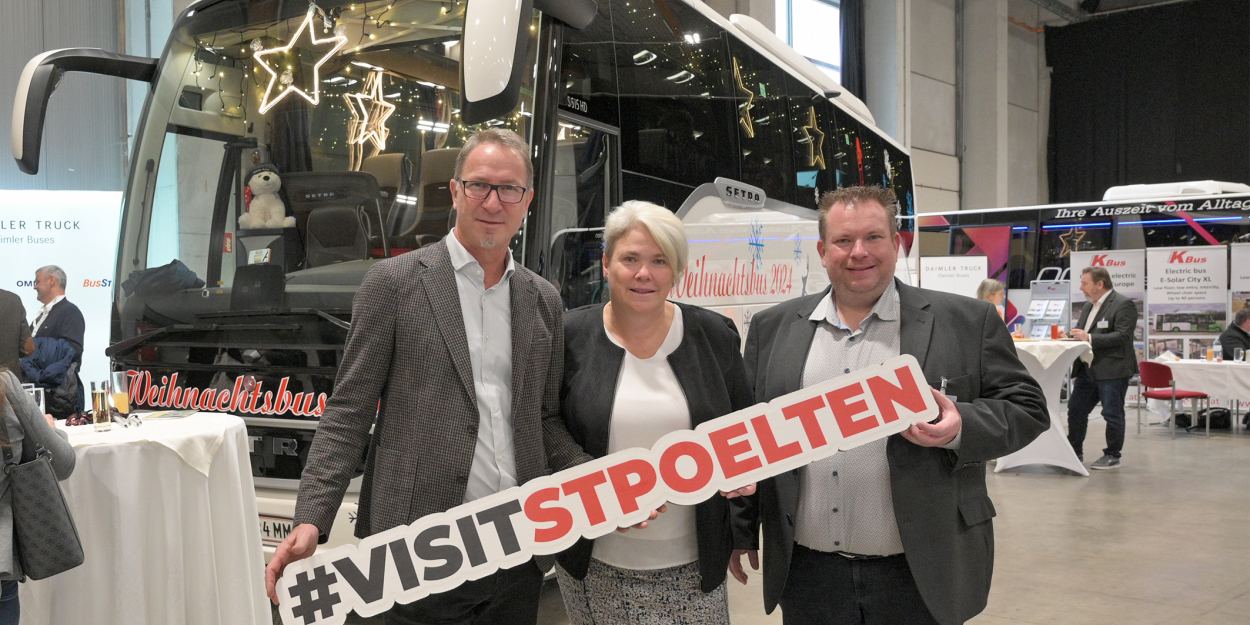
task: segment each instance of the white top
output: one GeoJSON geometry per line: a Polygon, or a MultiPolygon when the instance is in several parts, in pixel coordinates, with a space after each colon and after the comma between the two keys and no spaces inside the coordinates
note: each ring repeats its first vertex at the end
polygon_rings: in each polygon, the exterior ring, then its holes
{"type": "Polygon", "coordinates": [[[511,409],[512,405],[512,352],[510,278],[516,267],[510,254],[505,272],[501,280],[488,289],[484,288],[484,271],[478,262],[459,241],[454,229],[445,239],[454,270],[470,358],[479,417],[477,439],[464,499],[466,503],[517,485],[511,409]]]}
{"type": "Polygon", "coordinates": [[[59,295],[50,302],[42,306],[32,325],[32,336],[36,335],[39,328],[46,319],[51,309],[61,301],[65,299],[65,295],[59,295]]]}
{"type": "MultiPolygon", "coordinates": [[[[667,358],[681,343],[683,336],[681,307],[674,306],[675,312],[669,331],[657,352],[650,358],[640,359],[625,351],[617,385],[610,422],[608,454],[634,447],[649,448],[663,435],[676,430],[690,429],[692,425],[687,401],[667,358]]],[[[698,559],[695,511],[693,506],[670,505],[646,528],[610,533],[595,540],[592,557],[607,564],[621,568],[637,570],[661,569],[688,564],[698,559]]],[[[608,338],[618,347],[622,346],[605,326],[608,338]]]]}

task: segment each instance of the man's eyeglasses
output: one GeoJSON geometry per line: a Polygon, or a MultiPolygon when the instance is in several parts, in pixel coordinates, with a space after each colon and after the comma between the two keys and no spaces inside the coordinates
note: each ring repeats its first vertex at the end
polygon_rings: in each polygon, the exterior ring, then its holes
{"type": "Polygon", "coordinates": [[[466,196],[476,200],[485,200],[492,190],[496,192],[499,202],[513,204],[521,201],[528,190],[525,186],[506,184],[491,184],[486,182],[457,179],[466,196]]]}

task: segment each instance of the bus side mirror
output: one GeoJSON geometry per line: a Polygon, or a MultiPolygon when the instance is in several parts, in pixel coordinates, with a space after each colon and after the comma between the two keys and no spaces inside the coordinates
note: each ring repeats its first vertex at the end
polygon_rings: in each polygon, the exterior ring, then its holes
{"type": "Polygon", "coordinates": [[[42,136],[49,98],[66,71],[77,71],[151,82],[156,75],[157,59],[120,54],[93,48],[71,48],[45,52],[31,59],[21,73],[13,107],[11,133],[11,150],[20,170],[28,174],[36,174],[38,170],[42,136]]]}
{"type": "Polygon", "coordinates": [[[520,0],[510,10],[501,2],[471,2],[467,5],[464,24],[461,69],[461,117],[465,124],[475,124],[503,116],[516,108],[525,67],[524,62],[528,57],[529,30],[533,9],[537,8],[557,21],[580,30],[591,24],[597,15],[598,7],[595,0],[520,0]]]}

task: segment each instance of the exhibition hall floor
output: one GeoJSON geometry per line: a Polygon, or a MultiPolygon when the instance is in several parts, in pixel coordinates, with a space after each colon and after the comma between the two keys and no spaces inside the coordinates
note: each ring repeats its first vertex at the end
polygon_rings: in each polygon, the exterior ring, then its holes
{"type": "MultiPolygon", "coordinates": [[[[1123,467],[1109,471],[1092,471],[1089,478],[1055,473],[1044,467],[988,475],[990,492],[996,506],[996,568],[989,606],[969,625],[1247,625],[1250,616],[1250,435],[1179,435],[1173,441],[1163,429],[1151,428],[1136,436],[1131,410],[1123,467]]],[[[734,625],[781,624],[780,611],[766,617],[761,608],[759,574],[745,587],[730,581],[731,620],[734,625]]],[[[555,584],[548,585],[539,622],[545,625],[567,624],[555,584]]],[[[1086,457],[1097,457],[1103,441],[1103,425],[1091,422],[1086,457]]]]}
{"type": "MultiPolygon", "coordinates": [[[[1040,467],[998,474],[988,471],[989,487],[996,506],[997,563],[989,605],[970,625],[1247,625],[1250,612],[1250,434],[1180,435],[1172,440],[1164,429],[1152,428],[1135,435],[1131,410],[1123,467],[1109,471],[1093,471],[1087,479],[1040,467]]],[[[734,625],[781,624],[780,611],[766,617],[761,607],[759,574],[746,587],[730,582],[731,617],[734,625]]],[[[567,625],[556,584],[548,583],[545,590],[539,624],[567,625]]],[[[1090,424],[1087,456],[1097,457],[1104,433],[1100,420],[1090,424]]],[[[381,619],[351,618],[348,623],[381,623],[381,619]]]]}

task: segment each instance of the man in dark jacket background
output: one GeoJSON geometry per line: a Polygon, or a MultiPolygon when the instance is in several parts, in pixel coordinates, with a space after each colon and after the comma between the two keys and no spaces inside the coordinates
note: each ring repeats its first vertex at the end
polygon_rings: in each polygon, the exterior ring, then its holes
{"type": "Polygon", "coordinates": [[[1237,312],[1234,316],[1233,322],[1218,338],[1225,360],[1230,360],[1234,358],[1236,348],[1241,348],[1244,353],[1250,352],[1250,304],[1237,312]]]}
{"type": "MultiPolygon", "coordinates": [[[[84,396],[81,379],[76,377],[82,366],[82,354],[84,342],[85,321],[80,309],[66,298],[65,293],[67,277],[64,271],[56,265],[47,265],[36,270],[34,286],[39,302],[43,305],[37,313],[32,324],[32,335],[37,339],[61,339],[71,344],[75,352],[72,362],[76,385],[75,398],[68,400],[72,405],[71,413],[82,409],[84,396]]],[[[54,384],[50,382],[45,387],[49,393],[53,393],[57,387],[66,386],[63,379],[54,384]]],[[[63,418],[69,414],[52,413],[59,418],[63,418]]]]}
{"type": "Polygon", "coordinates": [[[1073,387],[1068,406],[1069,440],[1078,457],[1082,457],[1089,415],[1096,404],[1101,403],[1103,417],[1106,423],[1106,446],[1101,457],[1089,466],[1094,469],[1114,469],[1120,465],[1125,429],[1125,398],[1130,379],[1138,370],[1133,341],[1138,315],[1135,302],[1114,291],[1110,275],[1103,267],[1086,267],[1081,272],[1080,289],[1088,300],[1071,332],[1074,339],[1090,342],[1094,360],[1088,365],[1078,359],[1072,370],[1073,387]]]}

